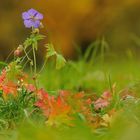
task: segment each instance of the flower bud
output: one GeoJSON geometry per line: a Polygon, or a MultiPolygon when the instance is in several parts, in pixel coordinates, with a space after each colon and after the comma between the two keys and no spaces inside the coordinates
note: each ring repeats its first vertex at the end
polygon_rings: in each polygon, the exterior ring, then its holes
{"type": "Polygon", "coordinates": [[[21,52],[21,51],[17,49],[17,50],[14,51],[14,56],[20,56],[21,52]]]}

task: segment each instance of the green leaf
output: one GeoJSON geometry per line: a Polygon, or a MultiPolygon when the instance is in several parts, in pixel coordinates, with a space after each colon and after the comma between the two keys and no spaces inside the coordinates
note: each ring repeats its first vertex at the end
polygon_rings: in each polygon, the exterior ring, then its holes
{"type": "Polygon", "coordinates": [[[37,51],[37,42],[40,40],[44,39],[46,37],[44,35],[36,34],[31,34],[29,38],[26,39],[24,43],[25,49],[32,45],[32,47],[34,47],[37,51]]]}
{"type": "Polygon", "coordinates": [[[52,44],[48,44],[46,45],[47,51],[46,57],[47,59],[57,54],[55,50],[54,49],[53,45],[52,44]]]}
{"type": "Polygon", "coordinates": [[[31,38],[27,38],[24,43],[25,49],[29,47],[32,43],[32,39],[31,38]]]}
{"type": "Polygon", "coordinates": [[[46,57],[47,59],[53,56],[56,56],[56,69],[60,69],[61,68],[65,65],[66,61],[62,55],[57,53],[54,48],[53,45],[54,44],[48,44],[46,45],[47,51],[46,57]]]}
{"type": "Polygon", "coordinates": [[[83,121],[86,121],[86,119],[84,115],[82,113],[78,113],[79,118],[83,121]]]}
{"type": "Polygon", "coordinates": [[[66,62],[66,61],[62,55],[58,54],[56,56],[56,69],[61,69],[63,66],[64,68],[64,66],[66,62]]]}
{"type": "Polygon", "coordinates": [[[36,41],[44,39],[46,37],[43,35],[38,34],[36,35],[35,36],[36,41]]]}
{"type": "Polygon", "coordinates": [[[0,66],[7,66],[8,64],[4,62],[0,61],[0,66]]]}

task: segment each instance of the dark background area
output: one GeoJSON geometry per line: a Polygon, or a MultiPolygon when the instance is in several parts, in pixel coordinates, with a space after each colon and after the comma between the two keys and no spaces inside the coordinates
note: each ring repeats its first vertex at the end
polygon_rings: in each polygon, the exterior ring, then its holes
{"type": "Polygon", "coordinates": [[[44,18],[43,23],[45,28],[41,30],[42,34],[46,34],[46,40],[42,43],[38,53],[38,57],[41,58],[43,57],[44,48],[42,44],[50,41],[53,42],[55,47],[59,50],[61,49],[63,53],[66,57],[72,57],[77,55],[73,44],[75,43],[79,45],[84,51],[88,45],[97,39],[104,37],[107,42],[108,42],[110,50],[113,53],[120,55],[130,54],[131,53],[135,55],[139,54],[140,50],[140,9],[140,0],[119,0],[117,1],[107,0],[49,0],[5,0],[1,1],[0,8],[0,26],[1,30],[0,37],[0,60],[4,60],[10,52],[26,39],[30,32],[30,29],[26,29],[23,24],[21,13],[31,8],[35,9],[44,14],[44,18]]]}

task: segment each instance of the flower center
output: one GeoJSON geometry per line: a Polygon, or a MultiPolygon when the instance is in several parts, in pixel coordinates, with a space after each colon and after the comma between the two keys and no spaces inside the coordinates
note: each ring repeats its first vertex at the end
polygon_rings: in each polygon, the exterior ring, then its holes
{"type": "Polygon", "coordinates": [[[32,21],[36,21],[37,20],[34,16],[30,16],[30,18],[32,21]]]}

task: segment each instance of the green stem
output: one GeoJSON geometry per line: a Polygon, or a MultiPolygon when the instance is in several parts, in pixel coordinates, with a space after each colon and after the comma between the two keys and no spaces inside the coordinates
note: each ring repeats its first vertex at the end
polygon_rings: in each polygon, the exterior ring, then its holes
{"type": "Polygon", "coordinates": [[[28,55],[28,54],[25,49],[23,49],[26,56],[29,61],[33,61],[32,60],[28,55]]]}
{"type": "Polygon", "coordinates": [[[28,55],[31,51],[33,49],[31,48],[27,53],[25,49],[24,50],[25,55],[26,56],[22,57],[20,64],[23,62],[24,62],[24,61],[27,56],[27,60],[30,61],[31,60],[28,55]]]}
{"type": "Polygon", "coordinates": [[[34,76],[35,80],[34,78],[34,83],[36,87],[36,89],[38,89],[37,82],[37,76],[36,78],[37,74],[37,67],[36,58],[35,47],[33,43],[33,53],[34,65],[34,76]]]}
{"type": "Polygon", "coordinates": [[[33,52],[34,64],[34,73],[36,76],[37,71],[36,60],[35,48],[33,44],[33,52]]]}
{"type": "Polygon", "coordinates": [[[26,57],[27,57],[28,60],[30,64],[30,69],[32,75],[32,68],[33,64],[32,66],[32,60],[28,55],[28,54],[25,49],[23,49],[26,57]]]}
{"type": "Polygon", "coordinates": [[[23,66],[22,70],[23,69],[26,67],[26,66],[28,62],[30,62],[28,59],[23,66]]]}
{"type": "Polygon", "coordinates": [[[39,74],[42,72],[47,62],[47,60],[46,58],[43,65],[38,73],[39,74]]]}
{"type": "Polygon", "coordinates": [[[9,54],[5,61],[6,62],[7,62],[10,56],[14,53],[14,48],[9,54]]]}

